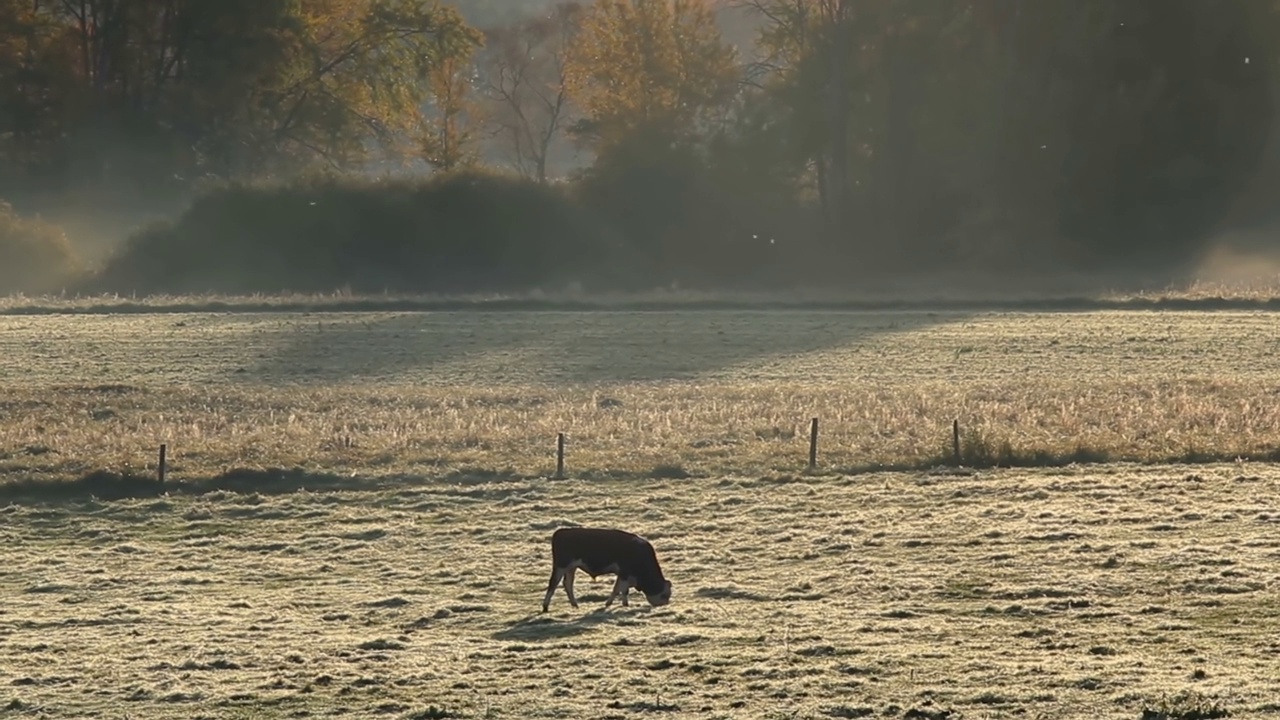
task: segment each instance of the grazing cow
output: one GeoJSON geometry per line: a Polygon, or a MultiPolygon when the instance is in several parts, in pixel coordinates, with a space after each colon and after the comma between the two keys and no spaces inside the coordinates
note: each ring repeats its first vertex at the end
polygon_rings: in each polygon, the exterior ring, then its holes
{"type": "Polygon", "coordinates": [[[590,528],[559,528],[551,537],[553,568],[543,605],[543,612],[547,612],[556,588],[562,581],[567,596],[573,608],[578,607],[573,590],[574,575],[577,569],[582,569],[593,578],[601,575],[614,574],[618,577],[605,607],[609,607],[620,593],[623,607],[628,605],[628,593],[632,586],[641,590],[652,607],[666,605],[670,600],[672,585],[663,575],[653,546],[644,538],[622,530],[590,528]]]}

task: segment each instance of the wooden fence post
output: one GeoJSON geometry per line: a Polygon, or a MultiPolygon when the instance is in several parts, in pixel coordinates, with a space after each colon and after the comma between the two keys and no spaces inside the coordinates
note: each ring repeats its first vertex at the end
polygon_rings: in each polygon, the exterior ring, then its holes
{"type": "Polygon", "coordinates": [[[962,462],[960,439],[960,429],[958,419],[953,420],[953,446],[954,462],[957,467],[961,466],[962,462]]]}
{"type": "Polygon", "coordinates": [[[564,478],[565,437],[561,431],[557,436],[557,468],[555,478],[560,479],[564,478]]]}
{"type": "Polygon", "coordinates": [[[809,470],[811,471],[816,468],[818,436],[819,428],[819,419],[815,416],[811,422],[810,437],[809,460],[809,470]]]}

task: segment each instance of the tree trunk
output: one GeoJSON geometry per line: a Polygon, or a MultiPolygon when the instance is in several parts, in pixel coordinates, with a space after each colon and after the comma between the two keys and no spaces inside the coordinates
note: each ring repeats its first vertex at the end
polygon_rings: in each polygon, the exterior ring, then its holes
{"type": "Polygon", "coordinates": [[[848,233],[847,205],[849,198],[849,133],[850,129],[849,84],[847,78],[849,24],[847,20],[849,0],[834,0],[830,7],[828,51],[829,77],[827,96],[830,157],[827,193],[831,240],[836,243],[848,243],[848,233]]]}

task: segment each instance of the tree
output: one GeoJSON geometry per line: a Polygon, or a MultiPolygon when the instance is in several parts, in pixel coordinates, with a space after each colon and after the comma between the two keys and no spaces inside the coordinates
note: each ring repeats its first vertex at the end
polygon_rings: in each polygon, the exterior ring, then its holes
{"type": "MultiPolygon", "coordinates": [[[[989,166],[987,142],[1001,135],[997,114],[1000,83],[1007,69],[988,28],[981,22],[983,2],[942,4],[917,0],[739,0],[765,20],[759,38],[762,58],[752,69],[763,101],[773,105],[790,163],[803,164],[825,220],[827,243],[864,261],[948,262],[948,239],[963,212],[974,207],[985,190],[983,171],[989,166]]],[[[1013,6],[1004,0],[989,0],[991,5],[1013,6]]]]}
{"type": "Polygon", "coordinates": [[[577,189],[586,204],[617,223],[637,267],[644,267],[642,274],[669,282],[695,282],[707,266],[704,260],[716,242],[704,231],[714,223],[715,207],[703,201],[708,196],[707,146],[723,126],[740,84],[735,50],[722,39],[709,3],[702,0],[597,0],[587,11],[568,63],[570,95],[583,115],[573,128],[574,136],[595,152],[595,160],[577,189]]]}
{"type": "Polygon", "coordinates": [[[1234,1],[1210,7],[1190,0],[973,0],[952,3],[912,0],[743,0],[766,22],[758,41],[764,56],[754,75],[764,97],[772,101],[793,159],[809,164],[832,244],[856,249],[862,258],[919,269],[922,261],[941,269],[964,259],[976,265],[1011,262],[1014,266],[1113,263],[1124,254],[1149,264],[1161,255],[1185,255],[1252,169],[1265,141],[1269,96],[1267,64],[1244,63],[1268,45],[1261,4],[1234,1]]]}
{"type": "Polygon", "coordinates": [[[695,142],[708,136],[723,116],[724,107],[738,90],[739,70],[734,49],[721,38],[711,7],[705,0],[596,0],[583,19],[582,29],[568,63],[568,79],[572,95],[586,117],[576,128],[600,153],[633,138],[647,138],[656,147],[695,142]]]}
{"type": "Polygon", "coordinates": [[[455,5],[459,11],[472,26],[486,28],[510,25],[531,17],[549,12],[561,0],[452,0],[451,4],[455,5]]]}
{"type": "Polygon", "coordinates": [[[556,5],[549,14],[490,30],[480,65],[486,94],[492,106],[489,118],[509,163],[523,176],[541,182],[546,182],[550,150],[562,129],[571,123],[573,108],[569,100],[568,75],[568,55],[578,36],[583,8],[575,2],[556,5]]]}
{"type": "Polygon", "coordinates": [[[69,36],[60,24],[32,0],[0,0],[0,160],[4,167],[0,172],[0,182],[24,185],[30,174],[43,175],[57,165],[59,139],[66,133],[66,121],[75,72],[69,36]]]}
{"type": "Polygon", "coordinates": [[[397,152],[411,152],[424,104],[441,99],[441,78],[454,78],[481,40],[478,32],[467,26],[453,9],[428,0],[308,0],[297,31],[293,33],[277,77],[251,97],[250,112],[266,111],[268,142],[279,143],[283,151],[322,158],[335,166],[365,160],[373,143],[397,152]]]}
{"type": "Polygon", "coordinates": [[[404,154],[416,139],[422,109],[434,89],[425,79],[445,66],[458,67],[481,41],[478,33],[466,25],[456,11],[433,0],[225,0],[212,2],[173,0],[0,0],[0,94],[11,93],[4,106],[13,109],[8,132],[0,128],[0,150],[13,137],[6,160],[22,146],[16,139],[31,123],[30,113],[45,113],[40,125],[56,146],[40,152],[74,161],[64,172],[117,184],[128,179],[155,183],[207,174],[234,177],[291,172],[318,162],[338,167],[359,163],[381,154],[404,154]]]}
{"type": "Polygon", "coordinates": [[[427,86],[430,92],[430,107],[421,117],[420,144],[422,157],[432,168],[447,172],[476,162],[476,132],[479,125],[480,108],[472,96],[475,69],[471,61],[472,53],[448,53],[441,47],[441,59],[427,73],[427,86]]]}
{"type": "Polygon", "coordinates": [[[887,40],[907,27],[895,16],[903,4],[892,0],[738,0],[766,19],[758,40],[764,56],[753,68],[760,84],[787,112],[791,147],[810,168],[831,242],[847,242],[851,231],[851,213],[859,207],[858,197],[867,191],[866,165],[879,151],[875,136],[880,129],[873,118],[880,99],[875,76],[884,57],[887,40]]]}

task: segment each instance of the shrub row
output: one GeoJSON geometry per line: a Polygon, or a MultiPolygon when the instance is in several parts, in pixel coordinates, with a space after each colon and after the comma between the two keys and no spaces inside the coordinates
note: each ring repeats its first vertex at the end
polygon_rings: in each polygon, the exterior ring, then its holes
{"type": "Polygon", "coordinates": [[[56,291],[77,280],[83,270],[82,263],[62,230],[42,220],[22,217],[7,203],[0,200],[0,293],[42,293],[56,291]]]}
{"type": "MultiPolygon", "coordinates": [[[[68,286],[82,268],[60,230],[39,221],[19,219],[7,206],[0,206],[0,292],[43,292],[64,287],[74,292],[131,294],[376,293],[413,294],[526,293],[532,291],[642,291],[669,287],[714,291],[771,291],[821,287],[902,293],[907,288],[928,295],[945,287],[980,291],[995,277],[1005,291],[1046,291],[1042,266],[1011,275],[977,257],[915,252],[907,263],[883,256],[862,232],[839,244],[824,239],[821,220],[812,207],[779,200],[783,193],[732,189],[725,179],[697,163],[669,158],[640,157],[616,164],[599,163],[576,182],[546,185],[485,171],[466,171],[421,178],[370,179],[338,175],[313,176],[281,182],[232,183],[205,190],[179,217],[137,231],[103,266],[68,286]]],[[[1087,285],[1087,279],[1067,278],[1063,282],[1087,285]]]]}
{"type": "Polygon", "coordinates": [[[328,292],[343,289],[356,293],[463,293],[544,290],[639,290],[678,284],[685,287],[724,287],[733,281],[758,283],[781,277],[769,239],[733,220],[733,213],[700,197],[687,179],[640,173],[606,182],[542,185],[506,175],[469,171],[416,179],[362,179],[328,176],[278,183],[231,184],[205,192],[178,219],[144,228],[80,288],[90,292],[141,293],[225,293],[328,292]]]}
{"type": "Polygon", "coordinates": [[[602,266],[609,247],[587,215],[573,206],[557,189],[490,174],[461,174],[430,180],[359,180],[329,177],[284,183],[230,185],[204,193],[176,220],[140,230],[89,282],[90,290],[117,292],[324,292],[346,287],[354,292],[487,291],[579,280],[586,269],[602,266]]]}

